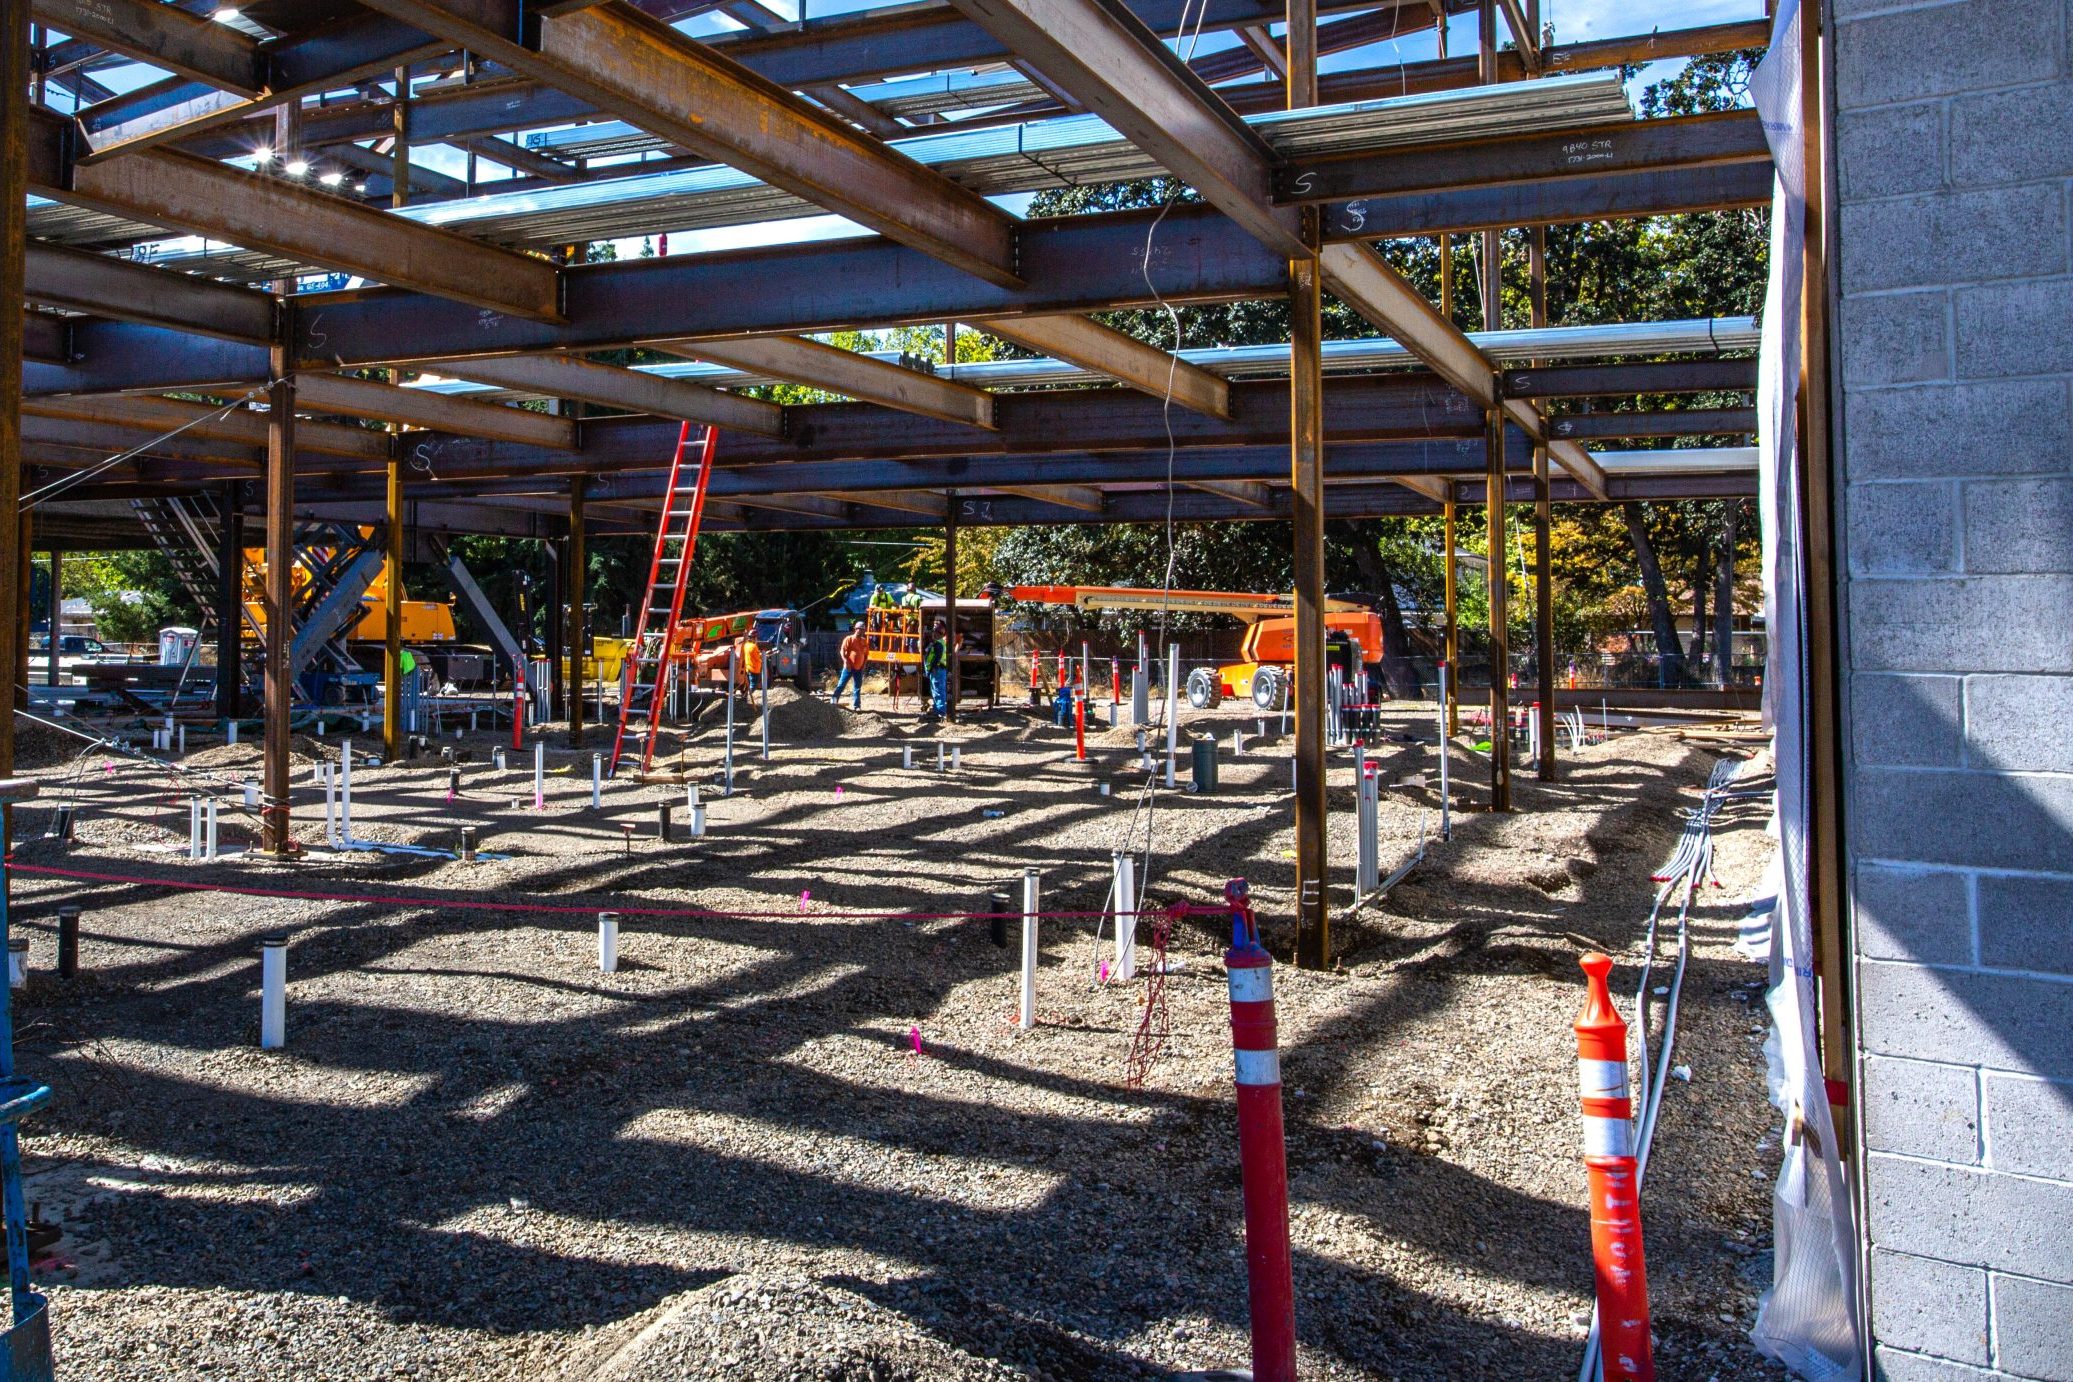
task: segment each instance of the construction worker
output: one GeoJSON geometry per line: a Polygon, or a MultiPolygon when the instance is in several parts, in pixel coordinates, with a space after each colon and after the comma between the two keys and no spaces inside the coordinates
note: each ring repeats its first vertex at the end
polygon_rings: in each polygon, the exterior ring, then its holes
{"type": "Polygon", "coordinates": [[[861,710],[861,691],[868,658],[868,641],[865,635],[863,621],[858,621],[850,625],[839,647],[841,667],[832,700],[837,706],[846,686],[852,690],[854,709],[861,710]]]}
{"type": "Polygon", "coordinates": [[[930,690],[930,706],[923,718],[940,718],[948,714],[949,677],[947,627],[944,621],[938,619],[931,627],[930,636],[922,651],[922,669],[930,690]]]}
{"type": "Polygon", "coordinates": [[[881,585],[874,585],[868,606],[873,609],[891,609],[896,607],[896,601],[889,586],[881,585]]]}
{"type": "Polygon", "coordinates": [[[753,689],[761,683],[764,666],[764,650],[760,642],[750,633],[742,638],[742,667],[748,688],[753,689]]]}

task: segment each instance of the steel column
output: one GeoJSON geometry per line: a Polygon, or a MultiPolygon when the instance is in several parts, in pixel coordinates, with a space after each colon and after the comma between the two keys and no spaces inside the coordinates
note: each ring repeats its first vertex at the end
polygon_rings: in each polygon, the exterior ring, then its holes
{"type": "MultiPolygon", "coordinates": [[[[584,734],[584,689],[583,664],[587,650],[585,610],[587,583],[586,524],[584,481],[579,478],[570,483],[569,514],[569,535],[566,547],[566,578],[563,591],[565,627],[563,641],[569,666],[563,682],[570,747],[581,747],[584,734]]],[[[679,567],[677,580],[689,579],[689,569],[679,567]]],[[[663,695],[658,687],[654,702],[659,708],[663,695]]],[[[657,668],[657,679],[663,677],[663,669],[657,668]]]]}
{"type": "Polygon", "coordinates": [[[387,463],[385,498],[384,671],[383,736],[385,761],[398,762],[403,757],[402,684],[402,644],[403,570],[405,527],[401,456],[392,454],[387,463]]]}
{"type": "Polygon", "coordinates": [[[1321,273],[1316,259],[1295,259],[1290,262],[1289,281],[1292,326],[1291,383],[1291,482],[1294,591],[1296,602],[1294,659],[1297,894],[1297,964],[1307,968],[1328,968],[1331,955],[1326,890],[1326,807],[1324,631],[1324,462],[1321,345],[1321,273]]]}
{"type": "Polygon", "coordinates": [[[1501,411],[1493,409],[1487,414],[1488,446],[1485,505],[1487,522],[1486,569],[1490,645],[1491,797],[1490,809],[1497,813],[1511,810],[1508,661],[1508,589],[1504,457],[1505,418],[1501,411]]]}
{"type": "MultiPolygon", "coordinates": [[[[947,492],[948,503],[945,518],[945,606],[948,698],[946,704],[946,719],[954,722],[957,713],[961,682],[958,651],[957,570],[958,509],[955,492],[947,492]]],[[[928,631],[923,630],[924,640],[928,631]]]]}
{"type": "Polygon", "coordinates": [[[217,629],[217,712],[220,720],[231,721],[242,717],[243,567],[243,482],[231,481],[222,485],[219,498],[217,607],[215,613],[217,629]]]}
{"type": "Polygon", "coordinates": [[[1449,496],[1442,504],[1444,535],[1443,656],[1449,670],[1445,693],[1445,721],[1447,737],[1451,738],[1459,735],[1458,690],[1461,672],[1459,652],[1457,607],[1458,589],[1458,543],[1457,510],[1451,482],[1446,482],[1449,496]]]}
{"type": "Polygon", "coordinates": [[[60,685],[59,641],[61,630],[62,594],[62,552],[54,545],[49,552],[50,566],[50,582],[48,595],[47,618],[49,629],[46,674],[46,684],[53,686],[60,685]]]}
{"type": "MultiPolygon", "coordinates": [[[[24,337],[22,304],[25,285],[26,203],[29,167],[29,98],[32,75],[29,5],[9,3],[0,14],[0,130],[0,231],[0,351],[0,513],[13,514],[20,510],[22,461],[20,419],[24,337]]],[[[12,611],[17,600],[6,584],[18,579],[18,555],[4,544],[21,541],[17,524],[0,524],[0,609],[12,611]]],[[[17,643],[26,643],[26,629],[11,618],[0,620],[0,666],[14,667],[17,643]]],[[[14,716],[0,716],[0,779],[13,776],[14,716]]]]}
{"type": "Polygon", "coordinates": [[[293,696],[289,673],[292,630],[294,543],[294,434],[295,382],[290,347],[295,308],[284,298],[279,307],[279,339],[269,352],[270,375],[266,474],[265,554],[266,558],[264,720],[262,811],[264,848],[279,857],[293,852],[289,807],[290,739],[293,696]]]}
{"type": "MultiPolygon", "coordinates": [[[[1536,585],[1536,646],[1539,735],[1542,749],[1537,769],[1540,780],[1550,782],[1557,779],[1556,719],[1551,558],[1551,488],[1549,460],[1546,446],[1536,446],[1534,456],[1536,585]]],[[[1535,226],[1529,234],[1529,294],[1532,328],[1543,328],[1547,325],[1546,228],[1535,226]]]]}

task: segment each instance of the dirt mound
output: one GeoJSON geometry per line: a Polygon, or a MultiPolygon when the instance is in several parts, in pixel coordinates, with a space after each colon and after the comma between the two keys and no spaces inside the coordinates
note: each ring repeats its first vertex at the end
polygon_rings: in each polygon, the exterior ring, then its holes
{"type": "Polygon", "coordinates": [[[591,1374],[599,1382],[633,1379],[824,1379],[828,1382],[989,1382],[1021,1374],[947,1344],[900,1313],[854,1292],[790,1273],[752,1272],[730,1277],[665,1304],[652,1321],[591,1374]]]}
{"type": "MultiPolygon", "coordinates": [[[[804,743],[837,739],[883,737],[891,734],[892,726],[879,714],[841,708],[820,697],[802,693],[790,686],[775,686],[769,689],[768,708],[771,738],[774,742],[804,743]]],[[[748,722],[746,734],[754,738],[762,733],[760,704],[748,722]]]]}
{"type": "MultiPolygon", "coordinates": [[[[227,771],[248,769],[256,773],[263,766],[263,743],[256,737],[245,737],[235,744],[219,744],[192,751],[181,760],[183,765],[194,768],[227,771]]],[[[340,752],[337,741],[304,734],[291,735],[289,761],[293,766],[308,767],[320,762],[337,762],[340,752]]]]}

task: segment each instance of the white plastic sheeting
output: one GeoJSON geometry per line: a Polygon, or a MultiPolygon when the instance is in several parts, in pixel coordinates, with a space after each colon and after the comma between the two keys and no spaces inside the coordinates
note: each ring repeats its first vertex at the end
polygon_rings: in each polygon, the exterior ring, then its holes
{"type": "Polygon", "coordinates": [[[1773,986],[1767,998],[1774,1025],[1766,1044],[1771,1098],[1784,1116],[1784,1161],[1773,1195],[1774,1276],[1751,1334],[1758,1348],[1807,1379],[1858,1379],[1862,1374],[1856,1301],[1856,1244],[1852,1208],[1832,1124],[1820,1055],[1808,870],[1811,805],[1805,720],[1807,631],[1795,403],[1801,364],[1800,309],[1804,276],[1805,181],[1800,0],[1782,0],[1776,15],[1769,52],[1750,84],[1777,167],[1770,244],[1771,257],[1759,375],[1759,494],[1764,548],[1765,612],[1769,646],[1764,711],[1774,734],[1781,867],[1772,941],[1773,986]]]}

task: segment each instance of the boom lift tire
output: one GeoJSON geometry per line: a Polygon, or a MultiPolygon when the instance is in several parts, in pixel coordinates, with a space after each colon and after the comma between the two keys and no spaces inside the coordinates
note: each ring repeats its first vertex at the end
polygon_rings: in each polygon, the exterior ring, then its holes
{"type": "Polygon", "coordinates": [[[1287,676],[1283,669],[1277,666],[1264,666],[1253,675],[1251,694],[1255,706],[1263,711],[1277,712],[1284,708],[1287,696],[1287,676]]]}
{"type": "Polygon", "coordinates": [[[1208,668],[1199,667],[1191,670],[1186,683],[1186,694],[1190,706],[1197,710],[1215,709],[1220,703],[1223,695],[1221,681],[1216,672],[1208,668]]]}

